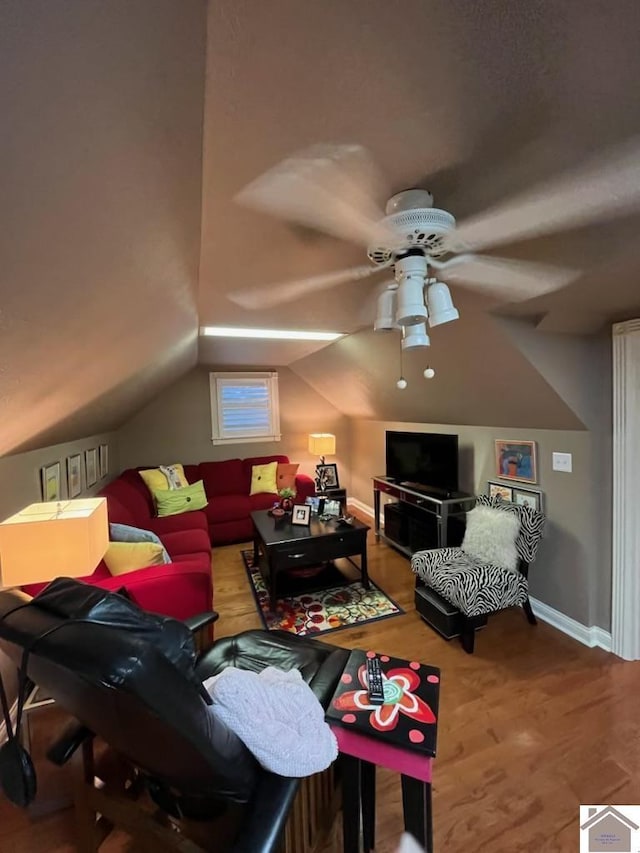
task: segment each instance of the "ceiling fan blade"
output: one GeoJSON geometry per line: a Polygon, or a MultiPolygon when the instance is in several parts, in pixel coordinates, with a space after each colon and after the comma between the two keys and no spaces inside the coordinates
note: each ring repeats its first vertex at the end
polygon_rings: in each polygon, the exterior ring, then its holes
{"type": "Polygon", "coordinates": [[[371,265],[352,268],[274,285],[269,288],[264,287],[235,292],[228,294],[228,298],[233,302],[247,309],[258,309],[274,307],[318,291],[330,288],[347,281],[366,278],[380,271],[381,267],[371,265]]]}
{"type": "Polygon", "coordinates": [[[384,192],[380,175],[368,152],[359,145],[318,145],[292,156],[271,169],[244,188],[236,197],[236,201],[245,206],[319,230],[336,237],[367,246],[380,238],[382,226],[378,224],[385,214],[376,201],[384,192]]]}
{"type": "Polygon", "coordinates": [[[474,255],[461,255],[445,262],[430,261],[430,265],[442,272],[441,276],[447,281],[478,290],[509,302],[517,302],[531,299],[562,288],[580,275],[580,271],[553,266],[490,256],[474,255]]]}
{"type": "Polygon", "coordinates": [[[460,223],[446,239],[447,246],[453,251],[474,251],[536,237],[606,220],[632,211],[640,207],[640,140],[634,139],[597,157],[591,158],[572,171],[556,179],[545,182],[535,188],[460,223]]]}

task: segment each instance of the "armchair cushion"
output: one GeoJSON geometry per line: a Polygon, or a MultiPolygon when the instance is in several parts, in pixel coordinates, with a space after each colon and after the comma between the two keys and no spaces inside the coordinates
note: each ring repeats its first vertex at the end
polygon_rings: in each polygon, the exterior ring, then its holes
{"type": "Polygon", "coordinates": [[[468,555],[460,548],[445,548],[417,552],[412,556],[411,565],[412,571],[419,576],[422,581],[468,617],[484,615],[510,606],[523,604],[528,598],[528,581],[522,574],[495,564],[482,562],[468,555]]]}
{"type": "Polygon", "coordinates": [[[496,508],[479,505],[468,512],[466,519],[466,528],[462,544],[462,548],[465,553],[480,562],[492,563],[514,571],[517,571],[518,555],[515,543],[519,532],[520,524],[519,518],[515,514],[503,512],[496,508]]]}

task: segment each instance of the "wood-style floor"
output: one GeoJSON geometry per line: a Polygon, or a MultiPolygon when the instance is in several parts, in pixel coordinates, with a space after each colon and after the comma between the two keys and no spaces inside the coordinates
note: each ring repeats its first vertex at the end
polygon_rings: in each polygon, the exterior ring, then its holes
{"type": "MultiPolygon", "coordinates": [[[[588,649],[543,623],[531,628],[520,610],[508,611],[491,618],[488,627],[477,635],[475,655],[467,656],[456,641],[445,642],[420,620],[413,607],[413,582],[407,559],[370,536],[369,563],[371,577],[407,611],[405,615],[324,636],[325,641],[347,647],[375,648],[391,655],[428,662],[442,669],[438,753],[434,765],[434,836],[436,853],[513,853],[517,851],[574,853],[578,848],[579,804],[640,804],[640,663],[627,663],[602,651],[588,649]]],[[[65,852],[74,850],[73,811],[68,809],[39,818],[30,818],[0,798],[0,852],[7,853],[65,852]]],[[[218,637],[261,626],[236,545],[214,550],[215,606],[222,616],[215,629],[218,637]]],[[[381,770],[378,775],[377,853],[393,853],[403,826],[398,776],[381,770]]],[[[64,771],[48,769],[41,756],[45,737],[51,730],[43,712],[33,747],[44,797],[65,787],[64,771]]],[[[104,851],[130,851],[136,849],[121,836],[105,843],[104,851]]],[[[338,825],[322,853],[340,851],[338,825]]]]}

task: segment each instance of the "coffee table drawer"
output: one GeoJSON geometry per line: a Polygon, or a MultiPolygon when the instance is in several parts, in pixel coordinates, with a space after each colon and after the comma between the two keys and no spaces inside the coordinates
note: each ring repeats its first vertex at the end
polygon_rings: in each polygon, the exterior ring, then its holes
{"type": "Polygon", "coordinates": [[[363,549],[366,529],[361,530],[341,532],[327,537],[316,537],[312,539],[275,547],[271,549],[271,558],[278,568],[292,568],[298,566],[307,566],[358,553],[363,549]]]}

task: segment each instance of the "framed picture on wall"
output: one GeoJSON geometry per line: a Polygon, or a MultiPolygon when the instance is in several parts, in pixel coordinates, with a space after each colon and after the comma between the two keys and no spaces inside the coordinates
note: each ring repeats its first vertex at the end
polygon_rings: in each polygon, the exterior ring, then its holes
{"type": "Polygon", "coordinates": [[[496,476],[501,479],[532,483],[538,483],[536,453],[536,443],[532,441],[517,441],[495,440],[496,476]]]}
{"type": "Polygon", "coordinates": [[[103,444],[99,446],[99,473],[100,479],[104,478],[108,473],[108,444],[103,444]]]}
{"type": "Polygon", "coordinates": [[[487,488],[487,493],[489,497],[498,497],[507,502],[513,502],[513,488],[502,483],[499,483],[488,481],[487,488]]]}
{"type": "Polygon", "coordinates": [[[98,478],[97,457],[97,452],[96,447],[85,451],[86,482],[87,487],[91,487],[96,483],[98,478]]]}
{"type": "Polygon", "coordinates": [[[67,477],[68,497],[72,499],[78,496],[82,490],[82,458],[80,454],[76,454],[71,456],[67,457],[67,477]]]}
{"type": "Polygon", "coordinates": [[[42,500],[46,502],[60,500],[62,496],[61,493],[61,466],[59,461],[48,465],[41,467],[41,478],[42,500]]]}
{"type": "Polygon", "coordinates": [[[541,492],[537,491],[514,488],[513,491],[513,502],[518,505],[523,506],[528,506],[540,512],[543,511],[542,505],[543,501],[543,496],[541,492]]]}

